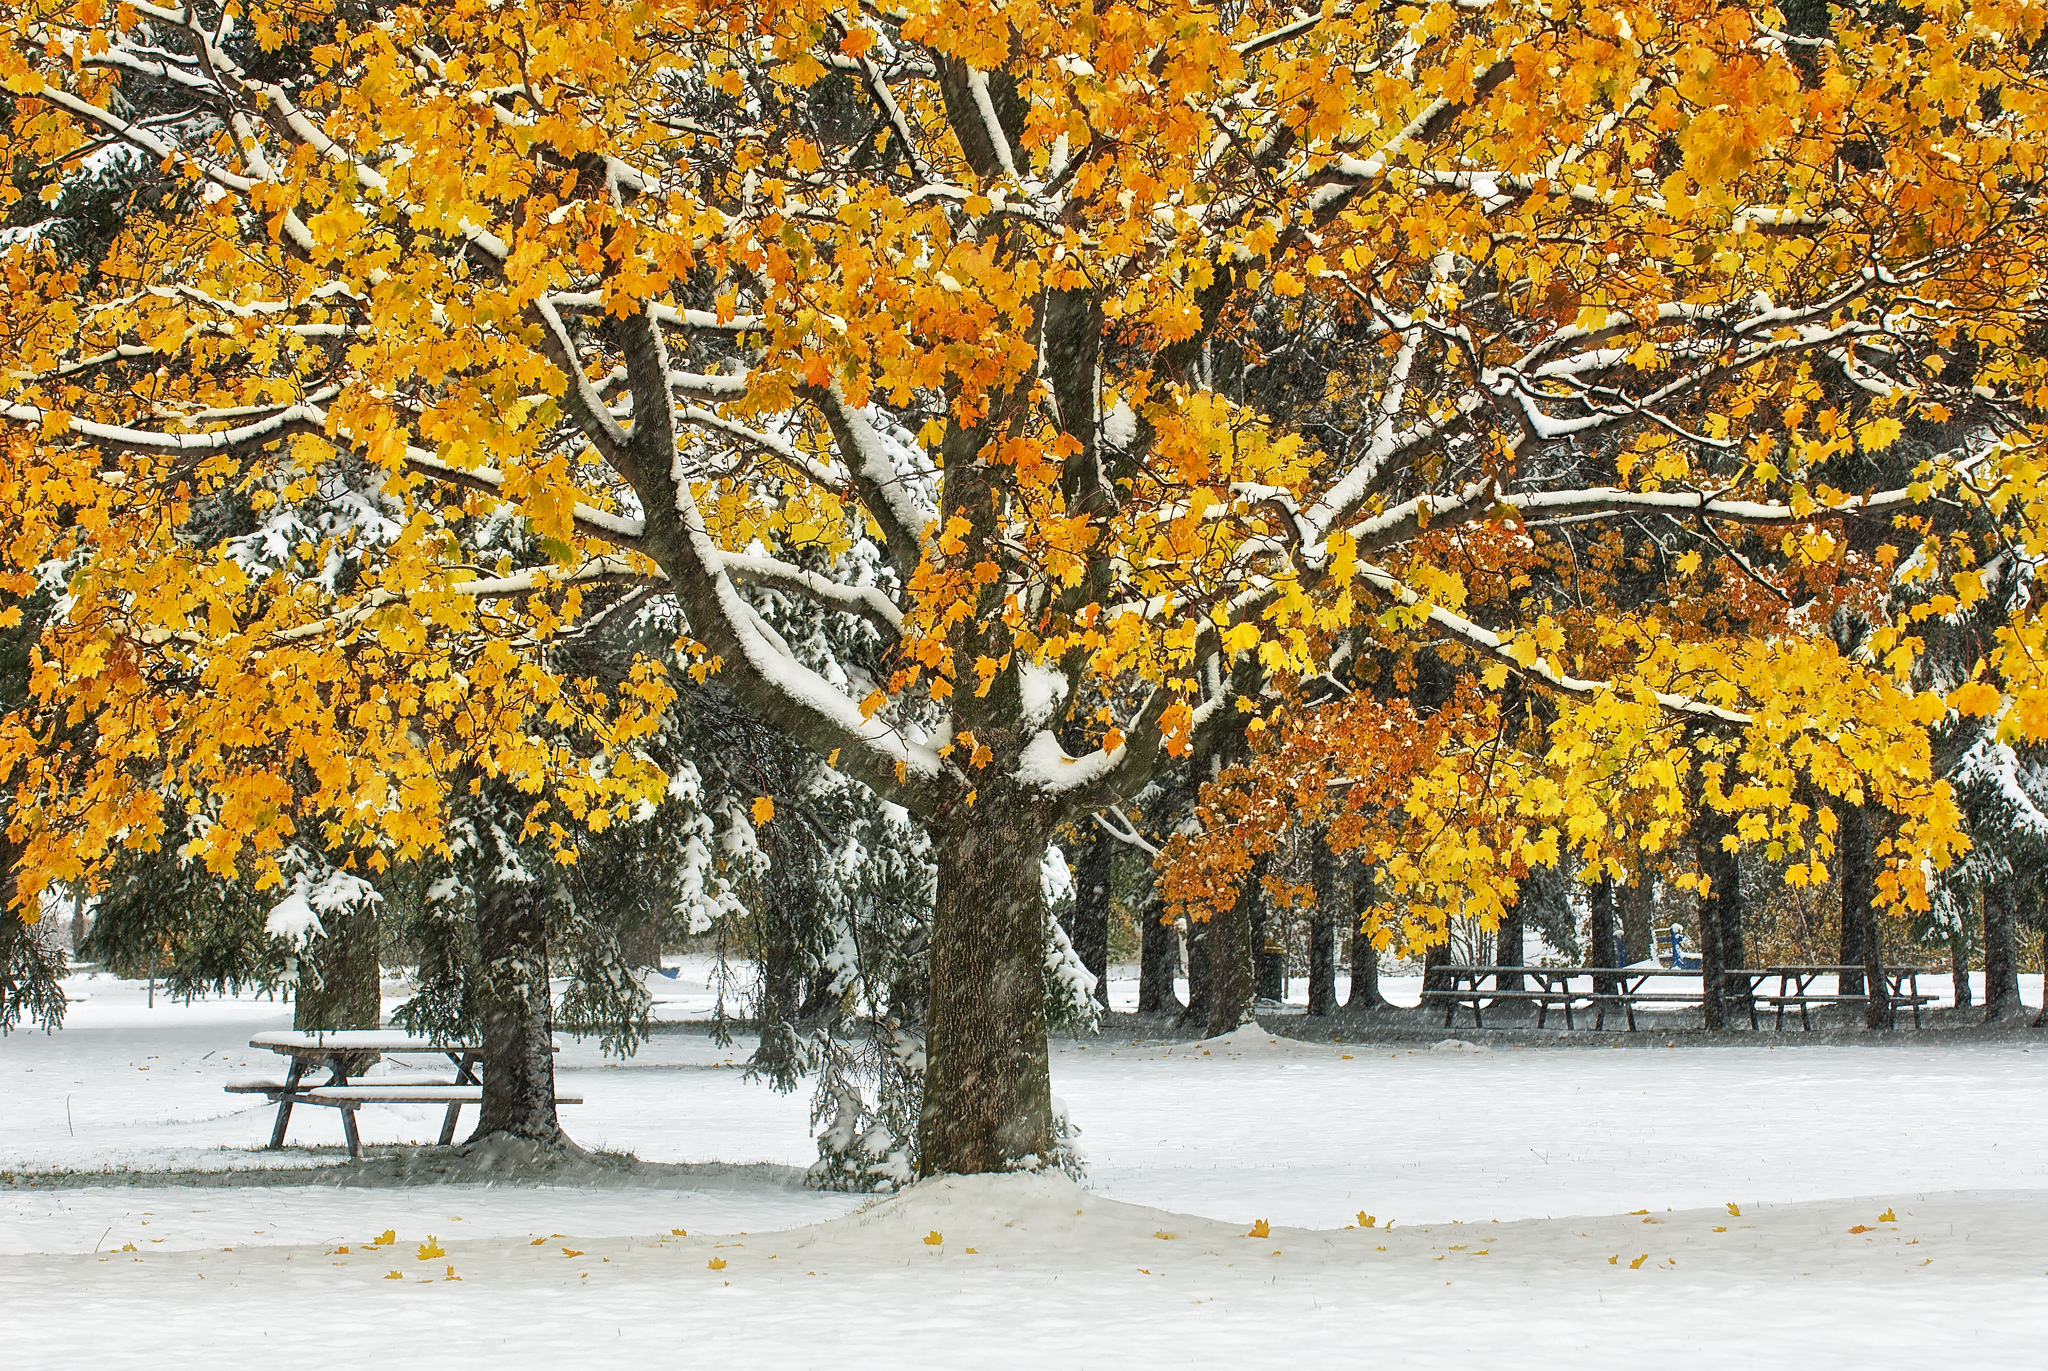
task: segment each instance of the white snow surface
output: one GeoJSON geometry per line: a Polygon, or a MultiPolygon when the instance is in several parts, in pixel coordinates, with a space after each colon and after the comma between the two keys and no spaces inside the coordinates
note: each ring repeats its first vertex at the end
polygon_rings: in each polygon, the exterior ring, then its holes
{"type": "MultiPolygon", "coordinates": [[[[8,1367],[246,1367],[393,1359],[464,1368],[508,1365],[944,1367],[1433,1365],[1487,1355],[1540,1371],[1605,1362],[1690,1367],[2034,1364],[2048,1312],[2047,1034],[2041,1041],[1818,1043],[1792,1033],[1764,1047],[1457,1048],[1294,1041],[1255,1027],[1205,1043],[1054,1042],[1053,1073],[1089,1167],[1085,1189],[1058,1177],[939,1178],[886,1201],[801,1190],[786,1171],[813,1160],[807,1102],[742,1078],[750,1039],[721,1048],[700,1031],[663,1031],[626,1063],[569,1039],[558,1059],[569,1130],[584,1144],[697,1167],[680,1185],[601,1187],[192,1184],[202,1172],[339,1162],[339,1125],[330,1110],[301,1110],[282,1153],[264,1151],[272,1109],[221,1084],[282,1063],[248,1038],[289,1026],[290,1006],[252,997],[146,1002],[142,983],[78,976],[67,1028],[0,1038],[0,1172],[179,1168],[181,1185],[0,1186],[0,1293],[8,1367]]],[[[441,1111],[405,1105],[361,1111],[368,1146],[434,1139],[441,1111]]],[[[714,993],[696,964],[655,982],[678,1012],[714,993]]]]}

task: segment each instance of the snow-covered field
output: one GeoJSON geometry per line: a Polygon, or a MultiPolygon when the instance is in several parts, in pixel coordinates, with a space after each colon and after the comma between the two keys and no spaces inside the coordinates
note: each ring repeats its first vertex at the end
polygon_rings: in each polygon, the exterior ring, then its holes
{"type": "MultiPolygon", "coordinates": [[[[1487,1355],[1535,1369],[1621,1361],[1694,1367],[2036,1364],[2048,1315],[2048,1039],[1990,1044],[1905,1035],[1882,1045],[1773,1039],[1768,1046],[1430,1050],[1427,1046],[1296,1043],[1251,1031],[1217,1043],[1056,1043],[1054,1086],[1082,1131],[1088,1188],[1032,1177],[932,1183],[860,1213],[860,1198],[801,1190],[792,1178],[813,1156],[807,1102],[742,1079],[748,1040],[721,1049],[700,1032],[663,1032],[625,1064],[572,1042],[561,1055],[562,1085],[589,1101],[564,1113],[584,1144],[696,1167],[671,1185],[592,1188],[212,1184],[0,1187],[0,1362],[10,1368],[283,1366],[320,1361],[766,1366],[1418,1365],[1487,1355]]],[[[175,1169],[189,1183],[232,1169],[339,1161],[336,1116],[303,1110],[284,1153],[266,1153],[270,1106],[221,1092],[227,1078],[270,1069],[276,1059],[246,1047],[251,1033],[289,1025],[289,1006],[247,998],[145,1006],[141,984],[81,978],[68,1028],[0,1039],[0,1171],[175,1169]]],[[[364,1109],[367,1144],[432,1141],[438,1109],[364,1109]]],[[[710,992],[688,972],[661,986],[673,1017],[710,992]]]]}

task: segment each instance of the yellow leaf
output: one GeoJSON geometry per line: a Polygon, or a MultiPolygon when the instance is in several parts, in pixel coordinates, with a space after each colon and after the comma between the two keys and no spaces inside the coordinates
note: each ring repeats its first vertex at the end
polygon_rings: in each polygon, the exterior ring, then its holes
{"type": "Polygon", "coordinates": [[[1360,1228],[1370,1229],[1376,1226],[1376,1217],[1360,1211],[1357,1222],[1360,1228]]]}
{"type": "Polygon", "coordinates": [[[775,810],[773,798],[765,795],[754,799],[750,808],[755,825],[765,825],[773,819],[775,810]]]}
{"type": "Polygon", "coordinates": [[[387,1229],[384,1233],[372,1240],[371,1246],[386,1246],[393,1245],[396,1240],[395,1230],[387,1229]]]}
{"type": "Polygon", "coordinates": [[[1948,707],[1963,715],[1973,717],[1986,717],[1996,712],[2002,703],[2003,697],[1996,688],[1982,681],[1970,681],[1959,687],[1947,697],[1948,707]]]}
{"type": "Polygon", "coordinates": [[[1730,1216],[1741,1217],[1741,1212],[1739,1205],[1734,1203],[1728,1203],[1726,1206],[1727,1211],[1730,1216]]]}
{"type": "Polygon", "coordinates": [[[1246,1236],[1261,1238],[1270,1237],[1270,1226],[1268,1220],[1260,1219],[1254,1223],[1246,1236]]]}
{"type": "Polygon", "coordinates": [[[1167,1240],[1172,1240],[1178,1236],[1163,1230],[1157,1230],[1153,1235],[1156,1239],[1167,1240]]]}
{"type": "Polygon", "coordinates": [[[565,1257],[573,1257],[580,1256],[584,1254],[582,1250],[563,1248],[561,1253],[565,1257]]]}
{"type": "Polygon", "coordinates": [[[445,1275],[443,1279],[446,1281],[458,1281],[463,1279],[457,1275],[453,1266],[450,1264],[445,1267],[445,1275]]]}
{"type": "Polygon", "coordinates": [[[935,1246],[943,1244],[943,1237],[938,1231],[934,1230],[929,1232],[923,1240],[926,1245],[935,1246]]]}
{"type": "Polygon", "coordinates": [[[402,1273],[396,1270],[393,1270],[388,1272],[384,1279],[389,1280],[404,1280],[402,1273]]]}
{"type": "Polygon", "coordinates": [[[671,1231],[672,1235],[677,1236],[688,1236],[686,1230],[679,1228],[673,1228],[671,1231]]]}
{"type": "Polygon", "coordinates": [[[1897,1223],[1894,1211],[1888,1207],[1879,1217],[1877,1222],[1882,1223],[1897,1223]]]}
{"type": "Polygon", "coordinates": [[[430,1235],[427,1240],[418,1246],[417,1259],[427,1260],[446,1256],[445,1251],[439,1246],[436,1238],[430,1235]]]}
{"type": "Polygon", "coordinates": [[[1647,1259],[1648,1254],[1642,1254],[1629,1263],[1630,1269],[1639,1269],[1647,1259]]]}
{"type": "Polygon", "coordinates": [[[715,1270],[721,1270],[726,1268],[727,1262],[722,1258],[716,1257],[712,1257],[707,1264],[708,1269],[715,1270]]]}

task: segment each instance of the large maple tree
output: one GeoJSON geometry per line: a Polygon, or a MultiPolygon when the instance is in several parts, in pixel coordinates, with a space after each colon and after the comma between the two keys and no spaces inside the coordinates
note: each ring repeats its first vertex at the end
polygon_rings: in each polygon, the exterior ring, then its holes
{"type": "MultiPolygon", "coordinates": [[[[764,719],[928,825],[939,863],[922,1166],[976,1172],[1046,1158],[1054,1145],[1040,982],[1039,856],[1058,824],[1131,795],[1235,711],[1247,679],[1313,674],[1334,636],[1358,625],[1456,647],[1488,689],[1514,676],[1574,710],[1583,771],[1668,788],[1669,749],[1644,744],[1674,718],[1712,732],[1774,794],[1811,772],[1835,795],[1907,769],[1942,703],[1899,684],[1909,625],[1857,663],[1786,615],[1730,637],[1621,602],[1576,621],[1486,625],[1445,531],[1485,530],[1509,560],[1525,527],[1651,518],[1699,529],[1710,562],[1761,537],[1791,566],[1836,565],[1841,521],[1912,519],[1924,500],[1985,503],[2026,524],[2039,475],[2026,424],[2038,377],[2039,12],[2019,3],[1837,10],[1832,26],[1793,33],[1773,6],[1708,0],[1578,10],[1512,0],[1387,6],[1188,3],[462,0],[427,7],[319,0],[249,7],[28,0],[4,19],[9,156],[49,178],[98,158],[135,157],[173,180],[86,280],[25,231],[4,257],[7,575],[65,587],[35,678],[44,722],[11,722],[5,741],[27,888],[88,875],[115,842],[146,842],[166,787],[202,801],[216,822],[198,850],[229,871],[304,830],[366,859],[444,841],[449,776],[500,775],[534,797],[535,828],[596,821],[660,783],[633,746],[666,701],[654,667],[610,685],[577,676],[554,646],[592,617],[673,596],[695,661],[764,719]],[[827,676],[768,626],[748,596],[765,585],[867,622],[881,643],[872,673],[827,676]],[[1305,438],[1280,353],[1346,345],[1363,418],[1346,442],[1305,438]],[[1896,489],[1828,478],[1844,455],[1885,449],[1913,413],[1957,434],[1896,489]],[[195,517],[232,494],[256,525],[228,541],[193,536],[195,517]],[[56,747],[50,719],[93,719],[90,748],[56,747]],[[520,528],[479,565],[477,527],[520,528]]],[[[1563,794],[1529,844],[1600,845],[1597,791],[1563,794]]],[[[1498,861],[1475,853],[1415,880],[1433,892],[1498,861]]],[[[1915,850],[1940,856],[1950,831],[1935,804],[1915,850]]]]}

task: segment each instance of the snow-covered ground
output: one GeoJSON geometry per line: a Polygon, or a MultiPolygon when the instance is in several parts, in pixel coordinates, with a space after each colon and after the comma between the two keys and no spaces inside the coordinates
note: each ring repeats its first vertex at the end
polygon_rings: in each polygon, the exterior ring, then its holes
{"type": "MultiPolygon", "coordinates": [[[[2036,1363],[2048,1311],[2047,1033],[2035,1042],[1817,1043],[1793,1034],[1764,1046],[1433,1050],[1421,1045],[1299,1044],[1253,1030],[1218,1043],[1056,1043],[1053,1072],[1089,1164],[1086,1192],[1028,1177],[926,1186],[860,1214],[861,1198],[801,1190],[792,1176],[812,1159],[807,1097],[781,1097],[742,1076],[750,1041],[665,1031],[624,1064],[572,1041],[560,1056],[562,1085],[588,1102],[565,1113],[580,1142],[698,1169],[663,1187],[361,1187],[219,1184],[0,1187],[0,1293],[7,1367],[276,1367],[310,1360],[415,1358],[436,1366],[555,1364],[898,1367],[1428,1363],[1480,1353],[1538,1368],[1620,1360],[1690,1366],[2036,1363]]],[[[271,1109],[220,1087],[276,1060],[246,1047],[251,1033],[288,1025],[289,1006],[252,998],[146,1005],[139,983],[80,978],[69,1027],[0,1039],[0,1172],[141,1167],[199,1173],[339,1160],[333,1113],[303,1110],[284,1153],[265,1153],[271,1109]]],[[[433,1140],[438,1109],[364,1109],[367,1144],[433,1140]]],[[[692,968],[662,988],[672,1014],[709,992],[692,968]]]]}

